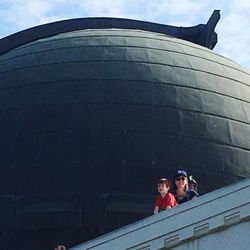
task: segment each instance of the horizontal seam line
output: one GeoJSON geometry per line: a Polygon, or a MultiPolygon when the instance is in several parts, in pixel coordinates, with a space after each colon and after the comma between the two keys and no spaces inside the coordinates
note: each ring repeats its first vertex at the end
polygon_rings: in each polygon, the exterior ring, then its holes
{"type": "Polygon", "coordinates": [[[116,62],[125,63],[135,63],[149,65],[157,65],[170,67],[183,69],[193,71],[205,73],[210,75],[219,76],[217,77],[228,79],[247,86],[250,87],[250,84],[248,84],[246,83],[233,78],[218,74],[213,73],[208,71],[197,69],[180,66],[168,64],[160,63],[147,62],[139,61],[133,61],[113,60],[87,60],[85,61],[73,61],[61,62],[46,64],[40,64],[26,67],[22,67],[5,71],[0,72],[0,74],[4,74],[16,71],[34,68],[48,66],[64,64],[79,63],[112,63],[116,62]]]}
{"type": "MultiPolygon", "coordinates": [[[[109,79],[105,78],[107,79],[101,79],[103,81],[114,81],[133,82],[138,82],[150,84],[148,83],[171,86],[177,86],[175,87],[190,89],[197,90],[223,96],[239,101],[246,103],[250,103],[250,101],[242,99],[241,98],[230,95],[216,91],[211,90],[198,87],[191,86],[178,84],[174,83],[166,82],[153,81],[143,80],[123,79],[109,79]]],[[[8,90],[19,89],[29,87],[31,86],[34,87],[38,86],[51,84],[55,83],[59,84],[62,82],[74,82],[99,81],[101,80],[97,78],[95,79],[93,78],[89,78],[91,79],[71,80],[49,81],[45,82],[33,82],[29,84],[17,85],[13,87],[0,88],[0,92],[3,91],[1,92],[8,90]]]]}
{"type": "Polygon", "coordinates": [[[134,106],[143,107],[141,106],[159,107],[166,108],[172,110],[178,110],[188,112],[198,113],[203,114],[206,116],[210,116],[217,117],[221,119],[225,119],[233,121],[241,124],[250,125],[250,123],[235,119],[224,116],[201,111],[188,109],[182,108],[177,108],[170,106],[159,105],[149,104],[134,104],[128,103],[110,102],[72,102],[68,103],[63,103],[45,104],[35,105],[9,109],[1,110],[0,109],[0,113],[3,113],[15,111],[25,109],[29,109],[42,107],[47,106],[57,106],[66,105],[93,104],[112,105],[121,105],[134,106]]]}
{"type": "MultiPolygon", "coordinates": [[[[89,45],[85,46],[80,46],[76,47],[70,46],[57,48],[44,50],[39,51],[35,52],[27,53],[9,58],[4,60],[0,60],[0,64],[1,63],[12,60],[16,58],[24,57],[24,56],[37,54],[47,52],[64,50],[65,49],[70,49],[89,48],[95,48],[99,47],[100,48],[105,47],[105,48],[109,47],[116,48],[136,48],[152,50],[162,51],[179,54],[187,55],[191,57],[197,58],[211,62],[212,62],[219,65],[224,66],[237,71],[244,74],[249,75],[250,75],[247,71],[242,70],[231,66],[221,62],[215,61],[217,60],[208,59],[208,58],[196,55],[185,52],[177,51],[176,50],[164,49],[153,47],[134,46],[124,45],[89,45]]],[[[216,54],[214,54],[210,53],[214,56],[219,56],[216,54]]],[[[228,58],[224,59],[225,60],[228,58]]]]}

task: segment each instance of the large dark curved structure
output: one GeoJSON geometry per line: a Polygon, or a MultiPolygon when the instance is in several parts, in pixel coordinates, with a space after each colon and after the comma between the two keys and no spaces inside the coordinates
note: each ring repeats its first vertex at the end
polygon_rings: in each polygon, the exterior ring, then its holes
{"type": "Polygon", "coordinates": [[[200,192],[204,193],[250,176],[250,73],[242,67],[202,46],[147,29],[127,29],[117,26],[117,19],[113,19],[115,29],[103,29],[98,21],[103,19],[95,19],[96,27],[59,32],[51,36],[37,37],[32,30],[26,31],[27,43],[13,45],[11,41],[24,36],[22,32],[0,41],[0,45],[6,44],[0,55],[0,147],[1,151],[0,170],[0,234],[0,246],[4,249],[36,249],[50,249],[59,242],[71,246],[151,214],[154,199],[156,192],[155,183],[158,178],[164,176],[171,178],[177,169],[182,168],[193,174],[199,182],[200,192]]]}

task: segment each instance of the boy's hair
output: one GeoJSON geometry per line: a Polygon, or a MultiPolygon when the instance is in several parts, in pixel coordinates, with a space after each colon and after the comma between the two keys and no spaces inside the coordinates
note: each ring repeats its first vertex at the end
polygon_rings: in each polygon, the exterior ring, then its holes
{"type": "Polygon", "coordinates": [[[192,175],[191,174],[188,178],[188,182],[189,184],[193,184],[194,186],[194,190],[197,191],[197,187],[198,187],[196,180],[194,179],[192,175]]]}
{"type": "Polygon", "coordinates": [[[171,181],[165,178],[162,178],[158,180],[157,184],[164,184],[167,186],[165,187],[170,187],[171,185],[171,181]]]}

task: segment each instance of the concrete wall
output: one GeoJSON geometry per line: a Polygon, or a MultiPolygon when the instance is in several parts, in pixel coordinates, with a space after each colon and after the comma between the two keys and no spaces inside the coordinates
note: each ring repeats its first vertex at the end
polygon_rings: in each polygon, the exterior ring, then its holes
{"type": "Polygon", "coordinates": [[[151,216],[110,233],[72,248],[72,250],[128,250],[146,250],[159,249],[190,250],[227,249],[225,250],[245,249],[249,249],[250,243],[250,178],[240,182],[217,190],[202,196],[197,199],[190,201],[170,210],[165,211],[159,214],[151,216]]]}

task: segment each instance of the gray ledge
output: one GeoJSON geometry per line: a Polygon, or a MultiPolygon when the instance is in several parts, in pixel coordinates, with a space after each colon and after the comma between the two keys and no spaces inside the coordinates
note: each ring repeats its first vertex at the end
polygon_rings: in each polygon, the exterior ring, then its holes
{"type": "Polygon", "coordinates": [[[119,250],[127,249],[131,250],[168,249],[199,249],[197,247],[202,245],[202,249],[211,249],[211,244],[217,249],[235,249],[235,243],[237,243],[237,249],[248,249],[250,242],[250,238],[248,234],[250,227],[250,178],[238,183],[217,190],[212,192],[174,208],[149,217],[87,242],[71,248],[73,250],[119,250]],[[226,239],[226,248],[224,244],[226,239]]]}

